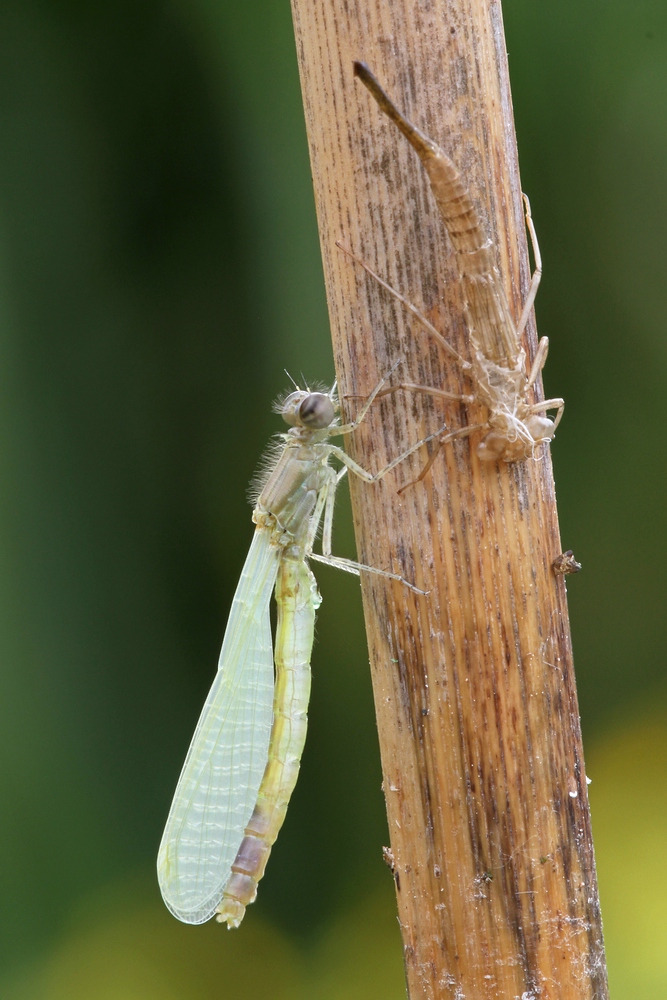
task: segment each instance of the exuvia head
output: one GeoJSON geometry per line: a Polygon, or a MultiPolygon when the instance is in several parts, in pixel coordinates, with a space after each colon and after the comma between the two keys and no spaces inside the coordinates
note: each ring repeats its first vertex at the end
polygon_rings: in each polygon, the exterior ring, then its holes
{"type": "Polygon", "coordinates": [[[327,393],[298,390],[288,395],[282,405],[281,414],[286,423],[293,427],[303,427],[315,430],[323,429],[331,425],[336,415],[336,408],[331,396],[327,393]]]}
{"type": "Polygon", "coordinates": [[[498,461],[513,462],[535,457],[536,447],[551,440],[555,432],[555,422],[543,415],[529,414],[523,422],[517,418],[500,421],[496,414],[496,423],[478,444],[476,449],[478,457],[485,461],[498,461]]]}

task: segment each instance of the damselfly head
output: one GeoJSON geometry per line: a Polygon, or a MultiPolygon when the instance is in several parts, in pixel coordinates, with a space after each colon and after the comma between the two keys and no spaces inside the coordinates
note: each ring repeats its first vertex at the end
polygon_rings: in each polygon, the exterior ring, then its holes
{"type": "Polygon", "coordinates": [[[311,392],[300,390],[290,394],[283,402],[281,413],[285,421],[291,426],[302,426],[313,430],[326,428],[333,422],[336,412],[334,402],[329,394],[320,392],[311,392]]]}

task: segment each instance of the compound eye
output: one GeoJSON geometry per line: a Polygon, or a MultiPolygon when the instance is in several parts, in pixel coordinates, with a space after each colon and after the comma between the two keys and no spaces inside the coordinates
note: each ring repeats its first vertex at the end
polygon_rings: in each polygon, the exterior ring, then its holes
{"type": "Polygon", "coordinates": [[[295,426],[301,423],[300,408],[310,395],[307,391],[297,390],[289,395],[283,402],[281,410],[281,414],[286,423],[291,426],[295,426]]]}
{"type": "Polygon", "coordinates": [[[316,392],[308,394],[299,407],[298,414],[301,423],[308,428],[321,429],[328,427],[335,418],[335,410],[331,399],[327,394],[316,392]]]}

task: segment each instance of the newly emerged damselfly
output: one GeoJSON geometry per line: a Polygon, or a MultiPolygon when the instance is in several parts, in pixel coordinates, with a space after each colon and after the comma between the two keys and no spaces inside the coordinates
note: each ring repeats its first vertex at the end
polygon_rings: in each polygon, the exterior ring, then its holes
{"type": "Polygon", "coordinates": [[[282,435],[254,507],[255,532],[231,607],[217,673],[203,709],[179,779],[159,851],[157,878],[168,910],[185,923],[200,924],[214,916],[230,928],[239,926],[248,904],[253,902],[297,779],[306,732],[315,613],[322,599],[308,564],[310,559],[354,573],[369,572],[398,581],[417,594],[425,594],[398,575],[330,554],[335,490],[347,471],[368,483],[378,480],[403,460],[403,454],[373,476],[330,441],[330,437],[353,433],[386,383],[384,379],[369,397],[356,420],[340,427],[336,418],[338,407],[336,393],[296,389],[279,406],[289,430],[282,435]],[[270,600],[274,587],[277,609],[275,659],[271,641],[270,600]],[[313,546],[322,523],[322,554],[313,553],[313,546]],[[330,465],[331,458],[342,463],[338,471],[330,465]]]}

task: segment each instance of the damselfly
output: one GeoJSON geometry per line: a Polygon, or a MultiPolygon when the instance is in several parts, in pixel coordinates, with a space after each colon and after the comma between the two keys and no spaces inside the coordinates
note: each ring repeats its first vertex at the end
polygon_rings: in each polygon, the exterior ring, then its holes
{"type": "Polygon", "coordinates": [[[354,70],[381,108],[407,138],[419,156],[428,175],[434,195],[454,249],[463,291],[466,322],[473,352],[472,363],[464,362],[424,315],[401,294],[340,243],[337,244],[408,309],[418,320],[465,369],[471,370],[473,384],[471,394],[458,396],[435,387],[406,383],[387,387],[382,394],[403,389],[467,403],[480,402],[488,409],[487,420],[432,435],[415,445],[412,451],[427,441],[435,441],[435,446],[418,479],[425,477],[443,443],[484,431],[476,449],[478,456],[483,460],[512,462],[533,457],[538,446],[551,440],[562,416],[564,400],[557,398],[531,403],[529,395],[545,363],[548,349],[548,338],[540,340],[530,372],[526,374],[526,358],[520,339],[528,321],[540,281],[542,265],[528,201],[525,197],[526,221],[532,242],[536,265],[529,292],[518,325],[512,317],[495,259],[495,250],[458,170],[446,153],[401,114],[366,65],[355,61],[354,70]],[[557,410],[554,421],[545,415],[548,410],[557,410]]]}
{"type": "Polygon", "coordinates": [[[418,594],[425,594],[400,576],[330,554],[335,490],[347,470],[370,484],[383,476],[404,459],[403,454],[373,476],[328,439],[354,432],[385,383],[383,379],[365,403],[355,421],[340,427],[335,419],[338,407],[335,393],[296,389],[280,404],[280,411],[290,430],[280,436],[282,441],[259,493],[253,515],[255,533],[232,604],[216,676],[203,709],[179,779],[158,855],[158,879],[168,909],[183,922],[199,924],[214,916],[230,928],[239,926],[247,905],[253,901],[297,779],[306,732],[315,614],[321,600],[307,561],[311,559],[357,574],[363,570],[399,581],[418,594]],[[274,588],[277,607],[274,672],[269,601],[274,588]],[[312,552],[322,522],[322,554],[312,552]],[[329,464],[332,458],[343,464],[338,471],[329,464]]]}

